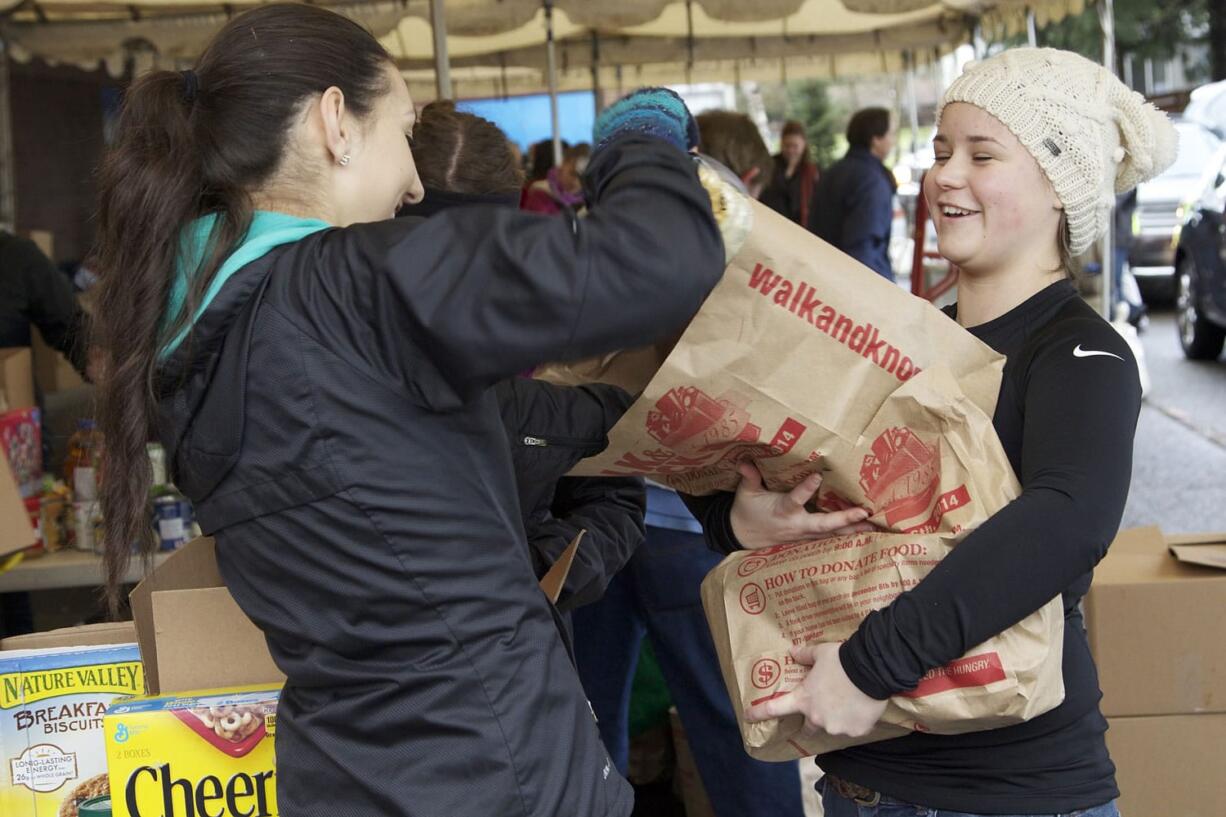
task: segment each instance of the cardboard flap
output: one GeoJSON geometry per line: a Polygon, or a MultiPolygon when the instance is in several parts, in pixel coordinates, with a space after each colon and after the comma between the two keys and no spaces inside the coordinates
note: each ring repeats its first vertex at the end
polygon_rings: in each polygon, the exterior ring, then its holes
{"type": "Polygon", "coordinates": [[[0,454],[0,556],[5,556],[32,546],[38,541],[12,471],[4,457],[0,454]]]}
{"type": "Polygon", "coordinates": [[[0,640],[0,650],[17,650],[95,646],[137,643],[137,637],[134,623],[130,621],[77,626],[36,633],[10,637],[0,640]]]}
{"type": "MultiPolygon", "coordinates": [[[[1222,578],[1221,573],[1206,566],[1212,546],[1188,544],[1194,541],[1212,540],[1221,535],[1205,534],[1164,536],[1159,528],[1152,526],[1121,531],[1110,547],[1106,556],[1095,569],[1094,584],[1100,586],[1195,580],[1216,580],[1222,578]],[[1199,557],[1174,558],[1172,544],[1199,552],[1199,557]]],[[[1216,564],[1221,569],[1226,565],[1216,564]]]]}
{"type": "Polygon", "coordinates": [[[214,539],[201,537],[190,542],[167,558],[165,562],[134,588],[129,598],[142,658],[145,665],[147,683],[151,694],[157,694],[162,690],[158,673],[159,661],[153,610],[153,595],[155,591],[216,587],[223,585],[216,563],[214,539]]]}
{"type": "MultiPolygon", "coordinates": [[[[38,541],[24,504],[18,484],[6,462],[0,477],[0,557],[32,546],[38,541]]],[[[31,351],[24,347],[0,348],[0,389],[3,393],[7,410],[12,410],[36,406],[33,384],[31,351]]],[[[5,455],[0,455],[0,462],[4,461],[5,455]]]]}
{"type": "MultiPolygon", "coordinates": [[[[264,635],[242,611],[225,587],[154,590],[152,597],[157,689],[150,683],[151,694],[167,694],[207,688],[283,683],[285,678],[272,661],[264,635]]],[[[153,677],[153,670],[146,659],[146,675],[153,677]]]]}
{"type": "Polygon", "coordinates": [[[572,565],[580,543],[587,531],[581,529],[558,559],[538,584],[551,603],[556,605],[572,565]]]}
{"type": "Polygon", "coordinates": [[[0,347],[0,388],[4,393],[7,410],[32,407],[36,405],[33,376],[33,361],[31,350],[26,347],[0,347]]]}
{"type": "Polygon", "coordinates": [[[1170,535],[1166,537],[1171,551],[1180,562],[1226,570],[1226,531],[1215,533],[1185,534],[1170,535]]]}

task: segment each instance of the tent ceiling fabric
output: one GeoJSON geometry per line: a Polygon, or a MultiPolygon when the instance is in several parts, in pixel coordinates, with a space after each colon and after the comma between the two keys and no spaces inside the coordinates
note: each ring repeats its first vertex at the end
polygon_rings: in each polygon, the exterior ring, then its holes
{"type": "MultiPolygon", "coordinates": [[[[790,76],[841,76],[897,70],[903,50],[931,54],[967,41],[969,18],[980,16],[987,32],[999,35],[1025,30],[1025,8],[1032,8],[1041,23],[1081,11],[1086,0],[755,0],[694,0],[690,6],[678,0],[555,0],[554,28],[562,88],[578,87],[580,71],[590,87],[593,31],[599,43],[600,63],[611,70],[618,65],[647,82],[728,79],[737,71],[747,80],[753,72],[790,76]]],[[[187,67],[230,13],[260,4],[254,0],[239,0],[225,6],[193,0],[145,0],[139,3],[93,0],[0,0],[0,32],[17,60],[33,56],[92,68],[102,61],[112,73],[122,73],[126,60],[135,59],[138,67],[187,67]]],[[[448,49],[459,94],[495,79],[487,94],[540,92],[544,86],[545,15],[540,0],[446,0],[448,49]]],[[[397,59],[411,81],[434,64],[428,0],[384,0],[321,2],[367,26],[397,59]]]]}

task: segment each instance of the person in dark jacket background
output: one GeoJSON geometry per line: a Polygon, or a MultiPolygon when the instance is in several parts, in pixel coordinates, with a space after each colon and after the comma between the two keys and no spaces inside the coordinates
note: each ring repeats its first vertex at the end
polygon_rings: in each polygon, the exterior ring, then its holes
{"type": "MultiPolygon", "coordinates": [[[[71,282],[38,247],[33,241],[0,229],[0,347],[30,347],[32,342],[31,326],[37,327],[48,345],[61,352],[79,373],[88,378],[88,318],[75,299],[71,282]]],[[[34,625],[28,593],[0,594],[0,637],[30,633],[34,625]]]]}
{"type": "Polygon", "coordinates": [[[31,326],[37,327],[48,345],[61,352],[81,375],[86,374],[88,322],[86,315],[75,299],[71,282],[31,240],[0,230],[0,347],[31,346],[31,326]]]}
{"type": "Polygon", "coordinates": [[[809,223],[809,229],[821,238],[889,280],[895,280],[888,253],[893,213],[894,179],[883,163],[893,148],[895,136],[891,126],[889,111],[883,108],[866,108],[853,115],[847,127],[848,150],[845,156],[823,173],[817,183],[809,223]]]}
{"type": "Polygon", "coordinates": [[[219,571],[238,604],[264,633],[272,656],[287,678],[278,704],[277,789],[280,812],[300,817],[433,817],[455,815],[627,817],[633,807],[630,787],[613,770],[557,627],[557,614],[539,589],[523,527],[510,450],[493,386],[531,366],[655,342],[688,322],[726,266],[722,239],[691,156],[697,130],[681,99],[663,89],[647,89],[618,102],[598,118],[587,180],[589,215],[584,219],[550,218],[502,207],[471,207],[420,220],[390,219],[399,206],[423,198],[409,146],[416,112],[403,78],[385,49],[359,24],[319,7],[278,3],[244,12],[221,28],[190,72],[149,71],[129,88],[99,183],[99,336],[105,371],[101,417],[109,448],[103,489],[106,559],[113,594],[135,541],[151,552],[145,443],[150,431],[163,440],[175,482],[194,504],[202,529],[215,539],[219,571]]]}
{"type": "Polygon", "coordinates": [[[784,124],[781,134],[781,152],[773,157],[772,176],[760,199],[763,203],[802,226],[808,226],[813,195],[819,175],[818,168],[811,157],[803,124],[794,120],[790,120],[784,124]]]}

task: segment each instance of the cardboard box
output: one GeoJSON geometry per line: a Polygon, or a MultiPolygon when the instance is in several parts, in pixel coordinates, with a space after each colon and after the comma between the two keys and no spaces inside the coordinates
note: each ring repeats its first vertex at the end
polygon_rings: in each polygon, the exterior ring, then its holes
{"type": "MultiPolygon", "coordinates": [[[[11,469],[6,467],[0,469],[0,557],[22,550],[37,543],[38,536],[31,524],[30,514],[24,503],[19,486],[11,469]]],[[[0,389],[3,393],[9,410],[35,407],[30,350],[26,348],[0,348],[0,389]]]]}
{"type": "Polygon", "coordinates": [[[75,817],[79,802],[108,792],[107,763],[103,733],[103,713],[114,698],[136,694],[143,688],[144,680],[136,644],[96,647],[78,647],[0,652],[0,813],[6,817],[75,817]]]}
{"type": "Polygon", "coordinates": [[[25,347],[0,348],[0,389],[4,394],[8,410],[33,407],[36,405],[34,390],[32,355],[30,349],[25,347]]]}
{"type": "Polygon", "coordinates": [[[113,814],[117,817],[181,817],[188,815],[224,817],[277,817],[276,768],[274,746],[279,685],[252,687],[118,701],[105,714],[106,756],[109,766],[113,814]]]}
{"type": "MultiPolygon", "coordinates": [[[[179,549],[133,590],[130,598],[149,697],[122,700],[109,708],[105,717],[105,745],[115,817],[140,817],[203,814],[276,817],[274,736],[276,703],[284,677],[272,661],[263,635],[240,609],[220,579],[213,539],[200,537],[179,549]],[[225,647],[228,662],[200,662],[199,657],[225,647]]],[[[579,534],[540,583],[552,603],[558,599],[583,534],[579,534]]]]}
{"type": "Polygon", "coordinates": [[[1205,534],[1185,534],[1169,535],[1165,537],[1172,553],[1178,560],[1184,563],[1226,569],[1226,532],[1205,534]]]}
{"type": "MultiPolygon", "coordinates": [[[[224,585],[216,561],[215,545],[213,539],[201,536],[179,549],[131,592],[130,599],[149,695],[215,688],[282,684],[285,678],[271,658],[264,636],[242,611],[224,585]],[[224,662],[201,662],[198,657],[224,651],[230,658],[224,662]]],[[[539,583],[551,602],[556,603],[583,535],[581,531],[539,583]]]]}
{"type": "MultiPolygon", "coordinates": [[[[1094,583],[1085,601],[1088,634],[1104,694],[1101,710],[1109,717],[1173,715],[1226,712],[1226,638],[1222,637],[1220,612],[1226,608],[1226,571],[1181,561],[1170,552],[1169,543],[1157,527],[1122,531],[1096,570],[1094,583]]],[[[1189,547],[1200,547],[1186,543],[1226,538],[1219,534],[1173,538],[1189,547]]]]}
{"type": "Polygon", "coordinates": [[[1118,804],[1121,814],[1127,817],[1220,817],[1226,813],[1226,777],[1223,773],[1222,751],[1226,744],[1226,714],[1111,718],[1106,738],[1110,754],[1117,767],[1117,781],[1122,794],[1118,804]]]}
{"type": "Polygon", "coordinates": [[[216,563],[214,540],[200,537],[174,553],[129,594],[149,695],[195,690],[283,683],[284,677],[273,662],[262,633],[241,610],[224,585],[216,563]],[[216,654],[224,648],[232,659],[224,662],[200,662],[198,656],[216,654]]]}
{"type": "Polygon", "coordinates": [[[129,621],[76,626],[10,637],[0,640],[0,651],[79,647],[84,646],[98,646],[120,644],[135,644],[137,640],[134,622],[129,621]]]}

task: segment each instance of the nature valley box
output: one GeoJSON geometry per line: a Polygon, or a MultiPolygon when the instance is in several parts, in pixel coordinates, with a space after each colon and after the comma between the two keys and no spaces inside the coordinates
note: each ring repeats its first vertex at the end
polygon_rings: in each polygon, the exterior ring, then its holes
{"type": "Polygon", "coordinates": [[[107,768],[103,730],[103,713],[115,698],[140,693],[145,685],[138,647],[133,643],[112,646],[0,651],[0,763],[0,814],[4,817],[77,817],[77,808],[84,800],[107,793],[107,768]]]}
{"type": "Polygon", "coordinates": [[[274,741],[279,685],[263,685],[122,700],[110,706],[105,715],[106,754],[109,762],[113,817],[277,817],[274,741]]]}

